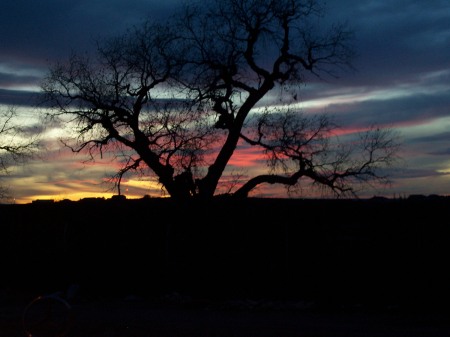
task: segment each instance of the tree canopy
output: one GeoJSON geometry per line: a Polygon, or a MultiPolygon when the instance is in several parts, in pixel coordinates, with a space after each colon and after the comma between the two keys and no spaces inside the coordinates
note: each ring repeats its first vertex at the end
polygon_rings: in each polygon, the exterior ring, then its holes
{"type": "Polygon", "coordinates": [[[53,65],[42,84],[46,102],[52,108],[50,117],[69,117],[77,136],[74,142],[65,141],[75,152],[88,151],[93,157],[112,150],[123,165],[117,174],[119,188],[122,175],[134,170],[145,170],[154,175],[167,193],[174,198],[183,199],[194,197],[210,198],[221,192],[221,184],[233,154],[241,148],[253,148],[266,158],[266,172],[238,179],[229,193],[238,196],[247,196],[260,184],[280,184],[293,188],[306,179],[340,195],[357,191],[355,184],[387,180],[382,170],[395,160],[398,144],[389,130],[371,128],[349,146],[339,143],[334,133],[338,127],[326,116],[309,116],[295,108],[297,93],[310,76],[334,76],[337,69],[350,67],[354,52],[351,45],[353,32],[341,23],[324,28],[322,17],[324,8],[317,0],[215,0],[186,5],[166,22],[146,21],[119,36],[99,41],[96,55],[74,54],[66,61],[53,65]],[[275,109],[270,102],[275,95],[279,106],[275,109]]]}

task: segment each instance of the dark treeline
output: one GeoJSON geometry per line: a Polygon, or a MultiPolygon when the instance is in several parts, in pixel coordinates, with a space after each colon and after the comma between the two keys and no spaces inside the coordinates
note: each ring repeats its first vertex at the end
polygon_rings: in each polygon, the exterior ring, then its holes
{"type": "Polygon", "coordinates": [[[77,284],[86,296],[154,295],[175,292],[204,297],[262,297],[295,298],[333,303],[414,304],[445,304],[450,298],[447,288],[449,283],[448,260],[450,253],[450,227],[448,223],[450,200],[442,198],[379,200],[323,200],[255,199],[237,200],[224,198],[201,202],[191,201],[180,204],[167,199],[117,200],[97,200],[18,205],[0,205],[1,218],[0,237],[2,274],[1,287],[40,293],[66,289],[71,284],[77,284]]]}

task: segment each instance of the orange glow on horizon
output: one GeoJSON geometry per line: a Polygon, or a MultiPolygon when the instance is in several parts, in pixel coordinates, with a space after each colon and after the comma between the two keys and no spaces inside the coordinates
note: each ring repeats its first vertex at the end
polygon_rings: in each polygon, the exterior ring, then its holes
{"type": "Polygon", "coordinates": [[[36,200],[49,200],[60,201],[65,200],[78,201],[85,198],[103,198],[107,199],[112,197],[113,193],[105,193],[83,192],[72,192],[74,193],[60,194],[51,195],[53,194],[47,194],[31,195],[26,197],[15,199],[15,203],[20,204],[26,204],[31,203],[36,200]]]}

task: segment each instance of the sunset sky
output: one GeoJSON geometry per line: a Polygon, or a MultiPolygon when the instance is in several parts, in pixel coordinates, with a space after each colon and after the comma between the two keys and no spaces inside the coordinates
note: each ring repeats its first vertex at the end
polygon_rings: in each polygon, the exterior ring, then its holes
{"type": "MultiPolygon", "coordinates": [[[[450,0],[328,0],[325,22],[347,21],[355,32],[355,49],[357,56],[353,63],[355,70],[342,73],[340,77],[307,83],[300,98],[302,109],[306,112],[326,112],[333,116],[343,128],[358,129],[374,124],[391,127],[399,132],[402,145],[400,166],[392,172],[393,185],[383,190],[368,190],[363,196],[383,195],[389,197],[417,194],[450,194],[450,0]]],[[[122,33],[133,24],[138,24],[148,16],[162,17],[181,4],[180,0],[155,1],[151,0],[2,0],[0,4],[0,109],[15,105],[25,121],[34,120],[39,112],[34,106],[33,94],[39,91],[40,82],[53,62],[66,59],[72,50],[85,51],[95,48],[95,39],[122,33]]],[[[25,203],[36,199],[75,200],[85,197],[109,197],[117,191],[108,191],[106,180],[117,168],[108,160],[93,163],[84,163],[85,156],[73,154],[56,142],[57,131],[46,135],[45,142],[47,150],[26,165],[15,168],[8,177],[2,177],[2,183],[9,187],[16,202],[25,203]]],[[[161,196],[160,188],[144,178],[137,177],[124,182],[122,192],[132,198],[147,195],[161,196]]],[[[244,151],[232,159],[235,168],[243,168],[251,175],[259,159],[244,151]]],[[[282,189],[270,190],[262,187],[258,192],[262,196],[286,196],[282,189]]]]}

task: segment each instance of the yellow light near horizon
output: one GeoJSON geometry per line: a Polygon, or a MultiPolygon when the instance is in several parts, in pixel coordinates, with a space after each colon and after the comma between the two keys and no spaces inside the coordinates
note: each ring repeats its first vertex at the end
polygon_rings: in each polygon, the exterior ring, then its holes
{"type": "MultiPolygon", "coordinates": [[[[103,198],[107,199],[112,198],[113,195],[117,195],[117,191],[105,192],[66,192],[68,191],[60,192],[56,188],[53,194],[49,193],[45,194],[37,194],[15,199],[15,203],[22,204],[31,203],[35,200],[49,200],[60,201],[65,200],[78,201],[85,198],[103,198]]],[[[145,180],[137,180],[131,179],[121,184],[122,194],[126,196],[127,199],[139,199],[144,197],[144,195],[149,195],[152,197],[164,197],[160,192],[160,187],[156,182],[145,180]],[[155,193],[151,193],[152,190],[155,193]]]]}
{"type": "Polygon", "coordinates": [[[36,200],[49,200],[60,201],[65,200],[78,201],[85,198],[103,198],[107,199],[112,197],[115,193],[104,193],[82,192],[73,192],[75,193],[59,194],[54,194],[56,195],[49,194],[31,195],[26,197],[20,198],[15,198],[15,203],[20,204],[24,204],[31,203],[36,200]]]}
{"type": "MultiPolygon", "coordinates": [[[[121,187],[122,191],[129,190],[127,191],[131,193],[130,196],[139,192],[141,198],[144,195],[161,196],[161,185],[157,182],[153,180],[147,179],[135,179],[131,178],[121,183],[121,187]]],[[[127,193],[123,193],[127,195],[127,193]]]]}

